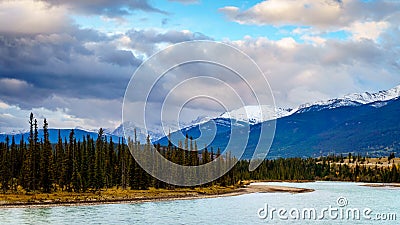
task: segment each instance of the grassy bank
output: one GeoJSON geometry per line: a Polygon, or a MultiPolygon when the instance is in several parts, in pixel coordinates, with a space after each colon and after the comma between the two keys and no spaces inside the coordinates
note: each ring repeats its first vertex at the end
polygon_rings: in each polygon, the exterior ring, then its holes
{"type": "Polygon", "coordinates": [[[218,186],[190,188],[160,189],[151,188],[147,190],[124,190],[115,188],[100,190],[101,191],[83,193],[67,192],[61,191],[48,194],[44,193],[25,193],[21,191],[18,193],[4,193],[0,194],[0,208],[9,207],[39,207],[52,206],[85,205],[121,203],[133,203],[151,201],[176,200],[206,198],[231,196],[252,193],[264,193],[279,192],[302,193],[315,191],[311,189],[280,186],[260,185],[250,185],[251,183],[260,181],[243,181],[243,186],[232,186],[226,187],[218,186]]]}
{"type": "Polygon", "coordinates": [[[177,188],[172,190],[151,188],[148,190],[125,190],[114,188],[84,193],[67,192],[61,191],[47,194],[45,193],[26,193],[22,191],[15,193],[0,193],[0,207],[13,206],[48,205],[60,205],[102,203],[125,202],[138,202],[143,201],[166,200],[174,199],[197,198],[237,193],[240,189],[233,186],[229,187],[213,186],[211,187],[183,188],[177,188]]]}

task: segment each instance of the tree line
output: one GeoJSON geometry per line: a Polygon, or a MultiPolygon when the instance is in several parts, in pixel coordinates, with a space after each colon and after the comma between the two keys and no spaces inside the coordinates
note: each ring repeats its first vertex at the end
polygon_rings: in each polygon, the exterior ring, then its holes
{"type": "MultiPolygon", "coordinates": [[[[169,143],[168,146],[153,145],[148,136],[145,144],[140,144],[136,139],[136,134],[133,140],[118,139],[116,144],[111,137],[104,136],[103,128],[99,130],[97,139],[92,138],[88,135],[80,141],[76,139],[74,130],[70,131],[68,138],[62,138],[59,130],[58,142],[54,144],[50,143],[47,119],[43,120],[43,137],[39,141],[38,132],[38,123],[31,112],[29,120],[30,131],[27,143],[22,137],[20,143],[16,143],[14,136],[6,137],[5,141],[0,143],[0,187],[3,192],[16,192],[21,188],[28,192],[41,192],[48,193],[60,190],[72,192],[85,192],[114,187],[125,189],[145,190],[151,187],[172,189],[177,187],[155,179],[150,175],[136,162],[128,147],[129,143],[136,148],[140,147],[145,151],[153,148],[167,159],[180,165],[197,166],[219,159],[222,168],[237,159],[231,157],[227,154],[222,155],[219,148],[215,153],[214,149],[198,151],[196,142],[187,136],[183,143],[179,142],[178,147],[169,143]]],[[[353,161],[354,167],[343,162],[344,156],[331,156],[316,158],[283,158],[268,160],[264,160],[256,170],[249,172],[249,160],[239,160],[229,172],[220,178],[203,186],[214,185],[219,185],[223,186],[240,184],[242,180],[330,180],[380,182],[400,182],[400,172],[397,165],[393,165],[387,167],[367,166],[361,162],[365,157],[349,155],[348,159],[353,161]]],[[[192,174],[192,176],[199,176],[199,174],[192,174]]],[[[395,155],[391,155],[392,160],[395,155]]]]}
{"type": "MultiPolygon", "coordinates": [[[[73,128],[69,133],[69,137],[62,139],[60,131],[58,133],[58,141],[54,144],[50,143],[48,123],[44,118],[43,127],[43,138],[39,140],[37,120],[31,112],[29,120],[30,131],[27,143],[21,138],[20,143],[16,143],[14,136],[6,137],[5,141],[0,143],[0,186],[3,192],[11,191],[16,192],[19,187],[30,193],[35,191],[48,193],[60,190],[72,192],[83,192],[115,187],[126,189],[146,190],[150,187],[161,188],[174,188],[176,187],[155,179],[142,169],[132,155],[128,147],[128,142],[137,148],[148,149],[155,149],[166,158],[181,165],[194,166],[209,162],[220,156],[219,149],[215,154],[206,150],[199,155],[196,142],[186,136],[184,147],[179,148],[171,144],[167,146],[153,146],[148,136],[146,143],[140,144],[136,139],[136,131],[134,140],[126,140],[119,138],[116,144],[113,139],[104,135],[104,131],[100,128],[96,140],[88,135],[77,141],[73,128]]],[[[217,180],[225,185],[234,183],[229,175],[217,180]]]]}

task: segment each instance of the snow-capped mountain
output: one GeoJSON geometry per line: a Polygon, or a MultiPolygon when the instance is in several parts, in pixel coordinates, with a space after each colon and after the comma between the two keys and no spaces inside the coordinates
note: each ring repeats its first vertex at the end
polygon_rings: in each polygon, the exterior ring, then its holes
{"type": "Polygon", "coordinates": [[[9,136],[16,135],[26,133],[30,132],[29,131],[28,129],[20,129],[18,130],[14,129],[12,130],[4,130],[0,132],[0,135],[11,135],[9,136]]]}
{"type": "MultiPolygon", "coordinates": [[[[58,134],[60,131],[61,138],[62,140],[69,139],[69,136],[72,129],[67,129],[69,128],[61,129],[51,128],[47,131],[49,131],[49,138],[51,143],[57,143],[58,141],[58,134]]],[[[88,136],[89,136],[95,140],[97,139],[98,135],[98,130],[91,130],[93,131],[78,128],[74,128],[74,135],[77,141],[81,141],[88,136]]],[[[4,142],[7,136],[11,139],[11,136],[14,136],[15,140],[16,143],[20,143],[21,139],[24,139],[25,142],[28,142],[29,134],[29,130],[25,131],[23,131],[19,133],[14,133],[0,134],[0,142],[4,142]]],[[[104,132],[104,136],[106,136],[108,141],[112,138],[115,144],[116,143],[117,143],[120,137],[120,136],[113,135],[107,132],[104,132]]],[[[38,129],[38,136],[39,140],[43,139],[43,129],[38,129]]]]}
{"type": "MultiPolygon", "coordinates": [[[[400,85],[391,89],[374,93],[368,93],[370,92],[349,94],[342,97],[329,100],[303,104],[296,108],[292,109],[275,108],[267,105],[251,105],[236,109],[229,112],[226,112],[215,118],[212,118],[201,116],[194,120],[188,123],[181,123],[179,127],[175,123],[171,122],[164,123],[164,125],[171,133],[180,130],[185,131],[200,124],[204,124],[209,121],[212,120],[218,124],[222,125],[228,121],[244,122],[252,125],[267,121],[286,117],[296,113],[297,114],[312,111],[320,111],[326,109],[331,109],[348,106],[352,106],[353,107],[368,104],[376,108],[384,106],[386,101],[400,97],[400,85]]],[[[166,136],[161,126],[152,126],[147,129],[152,141],[154,141],[166,136]]],[[[146,140],[147,134],[145,128],[137,128],[137,138],[142,142],[146,140]]],[[[130,122],[126,122],[125,127],[127,134],[133,137],[133,132],[135,125],[130,122]]],[[[123,136],[123,127],[121,124],[112,134],[114,135],[123,136]]]]}
{"type": "Polygon", "coordinates": [[[296,108],[292,109],[274,108],[270,106],[264,105],[259,106],[257,105],[246,106],[232,111],[223,113],[219,118],[232,119],[238,121],[247,122],[250,124],[255,124],[270,120],[277,119],[291,115],[295,113],[302,113],[310,111],[319,111],[325,109],[332,109],[347,106],[356,106],[374,103],[372,106],[377,107],[381,107],[386,104],[382,102],[397,98],[400,96],[400,85],[391,89],[374,93],[368,93],[370,92],[349,94],[342,97],[329,100],[303,104],[296,108]]]}
{"type": "Polygon", "coordinates": [[[182,122],[178,125],[174,122],[168,121],[170,122],[164,122],[164,128],[160,125],[150,125],[146,128],[135,125],[133,121],[126,121],[115,129],[112,133],[113,135],[123,137],[124,135],[124,130],[127,137],[134,138],[135,129],[136,127],[136,134],[137,140],[143,143],[147,140],[147,135],[150,135],[151,141],[157,140],[167,135],[166,132],[173,132],[177,131],[181,129],[187,129],[193,126],[204,123],[210,120],[211,118],[204,116],[199,116],[194,120],[190,122],[186,123],[182,122]]]}
{"type": "MultiPolygon", "coordinates": [[[[354,98],[355,95],[348,95],[348,99],[342,98],[334,99],[316,104],[311,104],[293,110],[297,112],[290,115],[277,118],[274,139],[268,157],[272,158],[287,157],[317,157],[321,155],[336,154],[346,154],[353,152],[372,155],[376,157],[386,156],[391,152],[400,152],[399,134],[400,122],[398,115],[400,108],[400,98],[392,90],[370,94],[360,94],[361,98],[354,98]]],[[[271,125],[270,121],[249,125],[251,129],[247,130],[247,126],[239,126],[246,123],[230,118],[247,119],[247,114],[256,116],[261,107],[247,107],[241,110],[235,110],[230,113],[229,118],[216,118],[205,123],[188,129],[183,129],[179,132],[171,133],[170,137],[173,143],[184,139],[181,134],[189,136],[196,140],[198,146],[207,146],[207,148],[226,150],[229,143],[238,143],[230,146],[229,151],[236,151],[235,146],[240,146],[236,139],[231,137],[232,130],[248,135],[245,151],[241,157],[245,159],[251,159],[258,145],[262,127],[271,125]],[[213,128],[215,123],[215,132],[207,132],[213,128]]],[[[168,137],[164,137],[155,142],[163,145],[168,144],[168,137]]],[[[266,118],[258,117],[259,121],[266,118]]]]}
{"type": "Polygon", "coordinates": [[[366,104],[379,101],[385,101],[390,100],[396,98],[400,96],[400,85],[397,86],[391,89],[383,91],[380,91],[376,93],[370,93],[366,92],[361,94],[353,94],[347,95],[343,98],[345,99],[358,102],[362,104],[366,104]]]}
{"type": "Polygon", "coordinates": [[[291,115],[291,114],[295,112],[291,109],[288,109],[276,108],[266,105],[252,105],[248,106],[245,106],[241,108],[228,112],[223,113],[219,118],[232,119],[239,121],[246,122],[250,124],[255,124],[266,121],[280,118],[291,115]]]}
{"type": "Polygon", "coordinates": [[[301,113],[309,111],[319,111],[325,109],[332,109],[340,107],[349,106],[356,106],[368,104],[373,103],[372,106],[377,107],[381,107],[386,104],[379,104],[382,102],[394,99],[400,97],[400,85],[391,89],[377,92],[375,93],[369,93],[369,92],[349,94],[344,96],[340,98],[332,99],[325,101],[320,101],[313,103],[308,103],[300,105],[296,110],[295,113],[301,113]]]}

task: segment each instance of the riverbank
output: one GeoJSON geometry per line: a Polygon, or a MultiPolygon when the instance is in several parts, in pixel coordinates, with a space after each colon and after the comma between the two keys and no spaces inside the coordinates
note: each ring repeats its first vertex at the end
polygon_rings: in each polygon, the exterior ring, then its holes
{"type": "Polygon", "coordinates": [[[298,193],[304,193],[316,191],[314,189],[302,188],[293,187],[281,186],[264,185],[260,184],[252,184],[254,185],[249,185],[244,188],[245,191],[249,193],[262,193],[281,192],[286,192],[295,194],[298,193]]]}
{"type": "Polygon", "coordinates": [[[311,189],[278,186],[260,185],[246,185],[243,187],[224,187],[216,186],[200,188],[178,188],[171,190],[164,189],[134,190],[109,189],[96,192],[82,193],[59,192],[48,194],[41,193],[35,194],[0,194],[0,208],[27,207],[71,206],[82,205],[112,204],[127,203],[135,203],[156,201],[188,200],[192,199],[211,198],[233,196],[252,193],[266,193],[279,192],[302,193],[315,191],[311,189]]]}
{"type": "Polygon", "coordinates": [[[385,187],[396,188],[400,188],[400,183],[365,183],[367,184],[363,184],[360,186],[375,187],[385,187]]]}

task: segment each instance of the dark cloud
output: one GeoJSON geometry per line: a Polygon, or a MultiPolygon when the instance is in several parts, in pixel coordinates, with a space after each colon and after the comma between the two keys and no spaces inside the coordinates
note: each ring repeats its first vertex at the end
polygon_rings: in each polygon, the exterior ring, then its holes
{"type": "Polygon", "coordinates": [[[90,29],[80,29],[73,26],[64,32],[48,34],[0,34],[0,73],[2,78],[13,79],[24,82],[27,86],[18,90],[18,95],[10,89],[3,88],[1,92],[2,100],[10,104],[15,104],[25,109],[40,107],[52,96],[63,96],[67,98],[75,98],[122,99],[126,85],[134,71],[142,62],[141,57],[136,57],[130,49],[136,52],[151,55],[160,48],[156,45],[163,43],[170,44],[185,41],[211,39],[200,33],[194,33],[187,31],[171,31],[160,33],[153,30],[131,30],[125,34],[109,35],[90,29]],[[121,38],[129,39],[130,45],[120,49],[124,44],[121,38]]]}
{"type": "Polygon", "coordinates": [[[98,56],[101,62],[109,63],[115,65],[122,66],[120,67],[130,66],[137,67],[142,61],[134,56],[132,52],[131,51],[115,49],[115,46],[109,45],[101,45],[97,50],[98,56]]]}
{"type": "Polygon", "coordinates": [[[168,13],[160,9],[154,7],[146,0],[84,0],[74,1],[54,0],[40,0],[48,3],[52,5],[63,5],[68,7],[76,13],[103,15],[110,17],[119,17],[132,14],[133,11],[140,10],[148,12],[152,12],[164,14],[168,14],[168,13]]]}
{"type": "Polygon", "coordinates": [[[106,37],[99,33],[97,34],[89,30],[76,30],[70,34],[63,34],[11,36],[0,35],[0,73],[2,78],[18,80],[30,85],[18,90],[18,96],[11,89],[3,89],[1,94],[4,101],[13,104],[17,104],[24,108],[36,107],[41,105],[49,96],[56,95],[79,98],[95,97],[103,99],[109,99],[122,98],[126,84],[135,69],[141,62],[130,51],[120,50],[112,43],[115,39],[106,37]],[[89,43],[96,43],[93,47],[89,43]]]}
{"type": "Polygon", "coordinates": [[[182,31],[170,30],[164,33],[161,33],[152,29],[147,30],[130,30],[125,34],[130,38],[131,42],[131,47],[139,50],[145,53],[149,56],[154,53],[157,49],[157,44],[164,43],[168,43],[173,44],[181,42],[199,40],[212,40],[212,38],[198,32],[182,31]]]}
{"type": "MultiPolygon", "coordinates": [[[[126,86],[134,71],[144,59],[167,45],[191,40],[213,40],[204,34],[190,31],[169,30],[161,32],[155,29],[132,29],[124,33],[108,34],[95,30],[81,28],[72,21],[70,14],[98,15],[115,18],[130,14],[136,10],[159,13],[166,13],[152,6],[148,1],[99,0],[67,1],[58,0],[38,1],[0,1],[0,7],[14,10],[4,10],[0,14],[0,103],[10,104],[8,114],[20,116],[16,112],[27,114],[32,108],[41,109],[44,115],[53,113],[59,120],[52,118],[62,126],[71,126],[76,123],[84,126],[97,127],[101,124],[113,124],[121,118],[121,105],[126,86]],[[65,125],[65,115],[75,122],[65,125]]],[[[398,24],[400,13],[392,13],[399,10],[398,3],[386,1],[373,1],[365,4],[360,1],[342,1],[328,0],[332,7],[323,5],[328,11],[340,5],[338,17],[321,11],[315,14],[299,11],[280,13],[275,19],[264,13],[258,14],[254,7],[244,10],[233,7],[223,9],[230,19],[243,23],[270,24],[281,24],[282,20],[291,22],[295,21],[324,28],[339,27],[361,21],[360,27],[356,26],[359,38],[351,38],[344,40],[333,40],[321,35],[321,43],[297,42],[291,38],[274,41],[263,38],[247,38],[237,41],[227,41],[251,56],[266,74],[270,82],[279,106],[296,106],[307,101],[319,100],[359,91],[384,89],[399,81],[398,74],[400,67],[398,40],[400,33],[398,24]],[[373,32],[379,31],[375,38],[365,31],[373,32]]],[[[167,80],[161,80],[154,93],[154,102],[159,101],[160,94],[172,89],[171,85],[178,83],[193,71],[208,74],[224,74],[210,66],[198,65],[194,68],[189,65],[176,70],[167,80]]],[[[200,90],[209,90],[210,95],[226,94],[216,85],[212,86],[208,83],[199,82],[194,85],[200,90]]],[[[239,66],[241,62],[237,58],[215,51],[215,57],[228,60],[233,64],[239,66]]],[[[187,98],[194,88],[188,86],[180,91],[176,99],[187,98]]],[[[200,104],[203,108],[212,111],[213,105],[200,104]]],[[[192,56],[194,51],[184,51],[181,56],[192,56]]],[[[257,7],[268,12],[268,3],[257,7]]],[[[236,85],[235,80],[229,79],[231,84],[236,85]]],[[[355,34],[355,29],[346,31],[355,34]]],[[[250,74],[248,79],[257,79],[250,74]]],[[[146,82],[147,77],[143,77],[141,82],[146,82]]],[[[188,3],[196,1],[176,1],[188,3]]],[[[299,0],[300,3],[312,1],[299,0]]],[[[15,123],[9,127],[18,127],[15,123]]],[[[169,23],[166,18],[162,23],[169,23]]]]}

